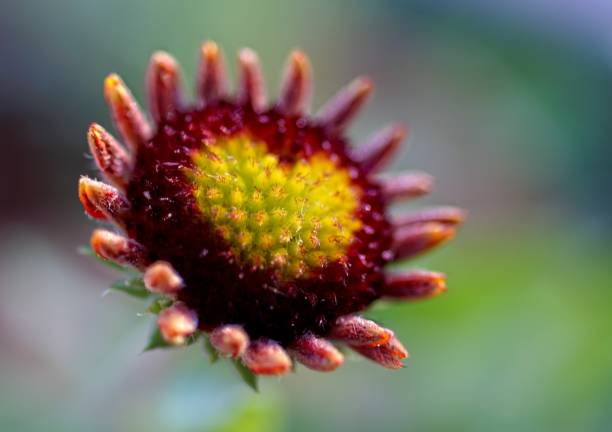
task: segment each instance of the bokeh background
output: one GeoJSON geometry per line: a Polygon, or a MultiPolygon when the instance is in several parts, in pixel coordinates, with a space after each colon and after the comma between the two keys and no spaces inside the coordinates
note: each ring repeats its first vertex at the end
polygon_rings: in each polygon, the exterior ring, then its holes
{"type": "Polygon", "coordinates": [[[70,1],[2,0],[0,30],[0,430],[7,431],[493,431],[608,431],[612,429],[612,217],[612,3],[602,0],[323,1],[70,1]],[[356,143],[387,122],[401,120],[413,127],[409,145],[390,169],[419,168],[437,176],[437,190],[424,203],[457,204],[470,210],[469,222],[452,244],[406,266],[424,266],[449,273],[450,289],[446,296],[419,304],[377,305],[368,315],[393,328],[413,353],[406,369],[392,373],[352,356],[334,375],[317,374],[302,368],[287,378],[263,380],[259,396],[243,385],[228,365],[209,365],[200,347],[140,354],[153,320],[140,301],[116,293],[104,294],[117,275],[75,252],[86,241],[94,224],[85,218],[76,194],[78,175],[95,171],[86,151],[85,130],[92,120],[111,127],[102,95],[102,79],[111,71],[119,72],[142,102],[143,76],[151,52],[168,49],[183,63],[185,81],[192,84],[199,45],[204,39],[214,39],[226,49],[230,72],[235,73],[234,52],[245,45],[259,51],[273,95],[288,50],[299,46],[311,56],[316,81],[315,108],[356,74],[369,73],[377,83],[376,97],[349,133],[356,143]]]}

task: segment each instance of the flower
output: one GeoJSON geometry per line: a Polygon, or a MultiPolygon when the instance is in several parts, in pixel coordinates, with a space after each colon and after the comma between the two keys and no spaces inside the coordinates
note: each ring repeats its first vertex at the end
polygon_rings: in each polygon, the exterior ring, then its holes
{"type": "Polygon", "coordinates": [[[292,52],[287,63],[278,101],[267,105],[260,64],[255,53],[247,48],[238,52],[239,88],[235,95],[228,94],[222,54],[217,45],[209,41],[202,46],[198,85],[198,100],[193,106],[184,102],[179,69],[174,59],[164,52],[153,54],[147,74],[148,105],[155,125],[151,125],[120,78],[112,73],[104,83],[105,96],[126,148],[97,123],[90,126],[88,142],[98,168],[111,185],[82,176],[78,194],[88,216],[112,222],[123,234],[97,228],[90,239],[93,250],[102,258],[141,270],[146,288],[168,299],[158,317],[159,332],[168,344],[181,345],[197,332],[208,334],[209,342],[221,355],[237,358],[254,374],[277,375],[290,371],[293,358],[313,370],[331,371],[343,363],[343,355],[331,341],[346,344],[356,352],[388,368],[400,368],[408,354],[393,332],[357,314],[380,298],[412,300],[434,297],[446,290],[444,274],[420,270],[393,272],[385,270],[386,264],[419,254],[451,238],[464,215],[460,209],[445,207],[426,209],[391,219],[388,209],[394,201],[423,195],[431,189],[432,178],[418,171],[388,177],[377,174],[407,135],[403,125],[390,125],[357,148],[350,147],[344,131],[373,90],[369,78],[358,78],[341,91],[314,116],[306,114],[311,91],[311,73],[308,59],[301,51],[292,52]]]}

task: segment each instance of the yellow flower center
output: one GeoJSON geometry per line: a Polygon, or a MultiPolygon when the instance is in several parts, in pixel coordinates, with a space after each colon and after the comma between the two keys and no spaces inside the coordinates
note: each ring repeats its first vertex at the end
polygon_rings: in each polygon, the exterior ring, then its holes
{"type": "Polygon", "coordinates": [[[236,260],[241,264],[248,264],[260,269],[274,269],[281,279],[300,278],[328,263],[343,259],[355,231],[361,228],[361,221],[355,217],[361,191],[351,183],[348,171],[334,163],[324,151],[317,153],[307,160],[301,159],[293,163],[281,162],[278,156],[269,152],[265,143],[243,135],[210,143],[192,156],[196,167],[188,173],[195,185],[194,192],[199,209],[204,217],[227,243],[236,260]]]}

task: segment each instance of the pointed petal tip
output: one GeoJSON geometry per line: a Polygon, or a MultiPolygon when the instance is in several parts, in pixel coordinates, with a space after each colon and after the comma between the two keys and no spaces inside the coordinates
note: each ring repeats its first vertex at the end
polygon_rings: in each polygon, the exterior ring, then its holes
{"type": "Polygon", "coordinates": [[[321,122],[329,128],[341,130],[353,119],[365,104],[372,92],[374,87],[372,79],[366,76],[362,76],[355,79],[341,90],[320,109],[318,116],[321,122]]]}
{"type": "Polygon", "coordinates": [[[356,92],[359,97],[364,97],[368,95],[374,90],[374,82],[372,78],[368,76],[360,76],[354,80],[354,84],[356,88],[356,92]]]}
{"type": "Polygon", "coordinates": [[[125,87],[123,81],[117,73],[111,73],[107,75],[104,81],[104,87],[105,95],[109,98],[115,95],[117,91],[121,91],[121,89],[125,87]]]}
{"type": "Polygon", "coordinates": [[[401,362],[409,357],[408,352],[398,339],[396,337],[392,337],[387,343],[375,347],[351,346],[349,347],[358,353],[388,369],[400,369],[406,366],[401,362]]]}
{"type": "Polygon", "coordinates": [[[281,375],[285,374],[291,370],[292,364],[291,359],[283,348],[276,342],[268,340],[258,340],[250,343],[242,356],[242,360],[245,366],[255,374],[260,375],[281,375]]]}
{"type": "Polygon", "coordinates": [[[457,227],[463,224],[467,216],[467,211],[457,207],[446,206],[444,207],[436,207],[423,209],[401,215],[393,219],[393,225],[396,230],[400,229],[403,227],[423,223],[434,222],[446,224],[453,227],[457,227]]]}
{"type": "Polygon", "coordinates": [[[151,57],[151,63],[157,64],[161,67],[168,65],[176,66],[176,61],[172,55],[167,52],[162,50],[154,51],[151,57]]]}
{"type": "Polygon", "coordinates": [[[294,49],[290,54],[290,61],[294,66],[298,70],[306,73],[310,67],[309,59],[305,52],[300,49],[294,49]]]}
{"type": "Polygon", "coordinates": [[[384,166],[398,150],[401,144],[405,139],[408,134],[408,127],[402,124],[397,123],[386,127],[373,135],[366,143],[354,150],[355,159],[360,162],[363,168],[366,173],[372,173],[377,171],[384,167],[384,166]]]}
{"type": "Polygon", "coordinates": [[[209,338],[210,342],[221,355],[233,358],[237,358],[243,355],[249,344],[249,337],[243,327],[238,325],[224,325],[216,328],[210,333],[209,338]]]}
{"type": "Polygon", "coordinates": [[[425,252],[450,240],[454,237],[456,230],[454,226],[448,224],[435,222],[427,222],[405,227],[399,229],[395,232],[392,246],[396,260],[408,258],[425,252]]]}
{"type": "Polygon", "coordinates": [[[181,303],[176,303],[161,311],[158,316],[157,323],[161,334],[165,341],[173,345],[184,345],[190,337],[197,331],[198,325],[198,320],[197,313],[181,303]]]}
{"type": "Polygon", "coordinates": [[[160,294],[170,296],[175,296],[184,286],[183,280],[180,276],[174,269],[170,263],[163,261],[157,261],[149,266],[145,271],[143,278],[145,286],[149,291],[160,294]]]}
{"type": "Polygon", "coordinates": [[[251,48],[247,47],[243,47],[238,50],[238,58],[245,62],[246,63],[253,63],[259,60],[256,51],[251,48]]]}
{"type": "Polygon", "coordinates": [[[217,43],[211,40],[207,40],[202,44],[201,48],[202,54],[208,59],[213,59],[217,58],[220,54],[220,49],[217,43]]]}
{"type": "Polygon", "coordinates": [[[385,284],[382,290],[382,295],[386,297],[412,301],[427,299],[439,296],[447,291],[446,276],[442,273],[423,270],[412,270],[404,272],[387,274],[385,284]]]}
{"type": "Polygon", "coordinates": [[[379,179],[381,187],[381,192],[387,201],[392,201],[400,199],[416,198],[427,194],[433,189],[434,181],[434,177],[424,172],[411,171],[401,173],[391,176],[386,176],[379,179]]]}

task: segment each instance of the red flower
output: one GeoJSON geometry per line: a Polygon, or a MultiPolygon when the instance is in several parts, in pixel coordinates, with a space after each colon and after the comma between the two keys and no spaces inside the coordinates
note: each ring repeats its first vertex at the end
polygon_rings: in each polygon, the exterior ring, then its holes
{"type": "Polygon", "coordinates": [[[387,209],[392,202],[425,194],[431,187],[431,177],[421,173],[408,173],[389,178],[376,175],[407,134],[403,126],[388,126],[357,149],[349,146],[344,130],[372,92],[370,79],[358,77],[313,116],[306,114],[311,90],[310,65],[305,55],[297,50],[289,57],[278,101],[267,105],[261,69],[255,53],[246,49],[239,52],[240,85],[236,95],[228,95],[221,51],[213,42],[203,44],[198,84],[198,101],[192,107],[184,102],[177,63],[167,53],[153,55],[147,76],[149,107],[155,125],[151,126],[119,77],[113,74],[105,80],[105,96],[127,150],[97,123],[91,126],[87,137],[99,169],[113,186],[83,177],[79,184],[79,197],[90,217],[112,221],[124,234],[96,229],[91,240],[94,251],[103,258],[143,270],[146,288],[171,299],[173,303],[159,314],[158,326],[167,343],[182,344],[198,330],[208,333],[211,344],[223,355],[238,358],[255,374],[283,374],[291,368],[291,357],[315,370],[330,371],[342,364],[343,356],[330,341],[343,342],[356,351],[388,368],[399,368],[408,354],[393,332],[355,314],[379,298],[418,299],[431,297],[446,291],[444,275],[427,271],[385,272],[386,264],[416,255],[452,237],[464,214],[458,209],[445,207],[424,210],[391,220],[387,209]]]}

